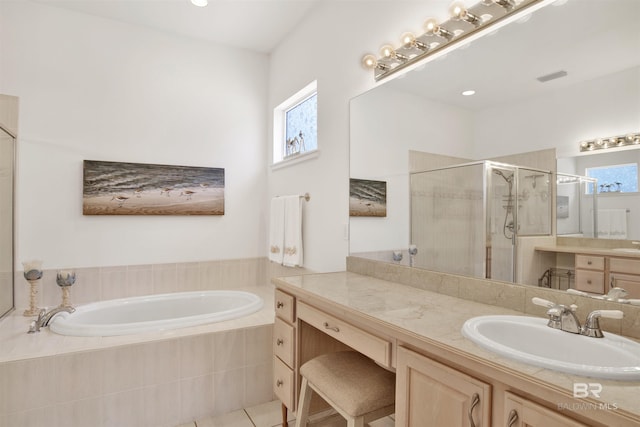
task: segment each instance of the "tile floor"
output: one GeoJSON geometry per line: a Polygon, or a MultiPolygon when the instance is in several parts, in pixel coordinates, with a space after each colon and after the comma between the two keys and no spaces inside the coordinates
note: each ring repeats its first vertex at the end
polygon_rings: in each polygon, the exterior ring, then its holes
{"type": "MultiPolygon", "coordinates": [[[[281,427],[281,404],[279,400],[274,401],[252,407],[239,410],[220,416],[211,418],[207,418],[184,424],[176,427],[281,427]]],[[[346,426],[346,421],[337,415],[315,423],[311,426],[316,427],[342,427],[346,426]]],[[[394,427],[395,423],[392,417],[387,417],[370,423],[368,427],[394,427]]],[[[293,417],[289,420],[289,426],[294,427],[294,420],[293,417]]]]}

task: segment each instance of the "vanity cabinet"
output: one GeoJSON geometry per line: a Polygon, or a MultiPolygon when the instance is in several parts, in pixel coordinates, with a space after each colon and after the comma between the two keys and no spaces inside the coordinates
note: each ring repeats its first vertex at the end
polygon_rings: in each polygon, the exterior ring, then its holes
{"type": "Polygon", "coordinates": [[[640,298],[640,260],[638,259],[612,257],[609,262],[610,278],[610,283],[611,287],[619,287],[625,289],[628,294],[628,298],[636,299],[640,298]]]}
{"type": "Polygon", "coordinates": [[[605,257],[600,256],[584,255],[577,254],[575,257],[575,289],[582,291],[592,293],[602,294],[606,293],[605,288],[605,257]]]}
{"type": "Polygon", "coordinates": [[[491,385],[476,379],[417,353],[399,346],[396,376],[396,425],[411,427],[437,426],[484,427],[490,427],[491,401],[491,385]]]}
{"type": "Polygon", "coordinates": [[[274,301],[275,315],[276,315],[273,332],[274,373],[273,386],[274,393],[283,404],[283,412],[286,416],[286,411],[285,407],[292,411],[295,411],[296,399],[296,383],[295,346],[296,334],[295,325],[296,315],[295,298],[279,289],[276,289],[274,301]]]}
{"type": "Polygon", "coordinates": [[[503,421],[499,426],[512,427],[588,427],[587,425],[550,410],[536,403],[509,392],[504,392],[504,412],[503,421]]]}

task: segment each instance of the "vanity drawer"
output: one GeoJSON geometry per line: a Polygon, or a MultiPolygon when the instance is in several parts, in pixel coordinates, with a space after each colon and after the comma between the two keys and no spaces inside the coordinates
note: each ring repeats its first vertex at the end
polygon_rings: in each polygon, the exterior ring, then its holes
{"type": "Polygon", "coordinates": [[[369,357],[380,364],[387,367],[391,367],[391,343],[388,341],[374,335],[301,302],[298,305],[298,319],[303,320],[307,323],[339,341],[351,347],[357,351],[369,357]]]}
{"type": "Polygon", "coordinates": [[[295,320],[295,298],[292,296],[276,288],[275,293],[274,304],[275,312],[276,316],[281,318],[290,323],[293,323],[295,320]]]}
{"type": "Polygon", "coordinates": [[[575,260],[575,266],[577,270],[581,268],[585,269],[598,270],[604,270],[605,266],[605,258],[600,256],[580,255],[577,254],[575,260]]]}
{"type": "Polygon", "coordinates": [[[576,269],[575,289],[582,291],[592,293],[605,294],[604,285],[604,272],[584,270],[576,269]]]}
{"type": "Polygon", "coordinates": [[[294,367],[294,345],[295,329],[290,325],[276,317],[273,332],[273,350],[274,354],[290,367],[294,367]]]}
{"type": "Polygon", "coordinates": [[[617,258],[613,257],[609,261],[609,268],[611,272],[634,274],[640,275],[640,259],[617,258]]]}
{"type": "Polygon", "coordinates": [[[294,371],[286,365],[278,358],[274,356],[274,361],[273,390],[278,399],[291,411],[295,411],[295,380],[294,371]]]}

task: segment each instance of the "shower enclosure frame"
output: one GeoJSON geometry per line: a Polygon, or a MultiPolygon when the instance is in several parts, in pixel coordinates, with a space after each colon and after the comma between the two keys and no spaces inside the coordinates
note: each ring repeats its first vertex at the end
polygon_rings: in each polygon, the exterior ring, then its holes
{"type": "MultiPolygon", "coordinates": [[[[500,179],[500,175],[511,187],[510,196],[504,200],[505,217],[502,228],[502,233],[510,240],[510,277],[503,280],[515,281],[517,277],[517,238],[524,236],[545,236],[552,235],[553,206],[552,199],[548,200],[545,215],[548,219],[545,231],[538,233],[520,233],[518,217],[520,195],[520,172],[524,170],[547,177],[547,197],[554,197],[555,191],[551,184],[553,176],[552,171],[525,166],[521,166],[486,160],[457,164],[410,173],[410,183],[411,203],[414,204],[413,183],[413,176],[429,172],[434,172],[467,167],[482,166],[482,217],[484,245],[484,256],[482,260],[482,265],[478,272],[483,271],[482,275],[473,274],[475,277],[488,278],[493,278],[494,244],[492,232],[492,223],[491,204],[497,200],[493,183],[495,179],[500,179]],[[502,174],[495,174],[494,170],[502,171],[502,174]],[[511,236],[507,237],[507,230],[511,230],[511,236]],[[507,178],[505,171],[512,175],[507,178]]],[[[412,206],[410,213],[410,233],[411,243],[415,245],[414,232],[414,207],[412,206]]]]}

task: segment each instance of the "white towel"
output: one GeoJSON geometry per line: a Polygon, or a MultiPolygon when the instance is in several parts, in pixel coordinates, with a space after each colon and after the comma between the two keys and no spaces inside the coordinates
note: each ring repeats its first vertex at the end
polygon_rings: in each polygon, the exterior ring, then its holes
{"type": "Polygon", "coordinates": [[[279,264],[283,264],[284,246],[284,235],[285,213],[285,202],[283,198],[276,197],[271,200],[270,219],[269,260],[279,264]]]}
{"type": "Polygon", "coordinates": [[[627,218],[626,209],[598,209],[598,238],[621,239],[627,239],[627,218]]]}
{"type": "Polygon", "coordinates": [[[285,206],[284,235],[284,255],[282,264],[289,267],[302,266],[303,262],[302,220],[302,199],[297,195],[283,197],[285,206]]]}

